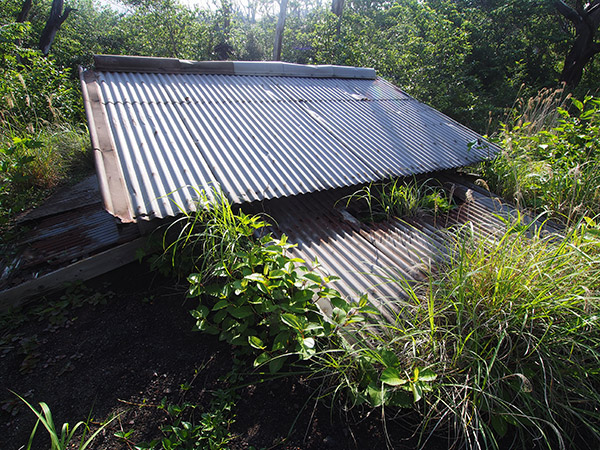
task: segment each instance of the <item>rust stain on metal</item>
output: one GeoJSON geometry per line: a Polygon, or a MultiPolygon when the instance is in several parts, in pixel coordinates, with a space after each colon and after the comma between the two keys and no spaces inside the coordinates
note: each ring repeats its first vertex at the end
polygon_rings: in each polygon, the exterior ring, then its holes
{"type": "MultiPolygon", "coordinates": [[[[479,189],[462,177],[441,175],[439,180],[444,182],[457,204],[449,213],[436,216],[424,213],[400,219],[396,218],[377,223],[360,222],[345,208],[345,201],[340,201],[354,189],[341,189],[269,201],[247,208],[251,212],[264,212],[274,221],[273,230],[276,235],[286,234],[291,242],[298,245],[291,252],[311,265],[317,258],[322,273],[341,276],[334,286],[347,298],[356,300],[364,293],[369,293],[371,301],[382,309],[391,321],[397,312],[387,300],[407,298],[402,285],[422,280],[438,264],[448,261],[455,249],[456,239],[451,230],[455,227],[469,223],[480,234],[494,234],[506,229],[507,224],[519,217],[527,223],[535,221],[493,195],[479,189]],[[470,194],[468,201],[465,194],[468,190],[470,194]]],[[[532,229],[541,228],[547,232],[556,232],[560,230],[551,224],[537,221],[532,229]]]]}

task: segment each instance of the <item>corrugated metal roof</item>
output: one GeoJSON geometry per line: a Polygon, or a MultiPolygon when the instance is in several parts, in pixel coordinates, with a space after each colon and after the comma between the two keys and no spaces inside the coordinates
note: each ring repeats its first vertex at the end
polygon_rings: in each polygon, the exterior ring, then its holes
{"type": "Polygon", "coordinates": [[[94,175],[71,187],[66,188],[49,198],[44,205],[28,214],[22,220],[27,222],[28,228],[5,254],[0,256],[0,291],[64,266],[122,243],[131,241],[140,236],[138,226],[134,224],[119,225],[113,216],[104,210],[101,204],[96,176],[94,175]]]}
{"type": "Polygon", "coordinates": [[[101,70],[82,72],[82,84],[103,197],[108,210],[125,222],[178,215],[182,210],[194,210],[199,190],[210,192],[213,187],[220,187],[233,203],[250,202],[356,185],[392,176],[404,176],[466,165],[487,157],[496,147],[472,144],[483,140],[480,136],[440,113],[420,103],[382,79],[374,79],[372,69],[289,65],[285,63],[197,63],[156,58],[106,57],[96,61],[101,70]]]}
{"type": "Polygon", "coordinates": [[[454,250],[456,242],[453,234],[459,226],[469,223],[475,232],[482,235],[490,235],[506,232],[508,226],[518,219],[526,223],[534,222],[531,232],[541,229],[545,232],[561,232],[555,225],[528,216],[461,177],[440,175],[438,181],[442,181],[458,203],[449,213],[435,216],[425,213],[412,217],[393,219],[378,223],[368,223],[360,222],[344,209],[345,202],[340,200],[351,192],[346,189],[322,192],[285,199],[272,200],[247,208],[249,213],[265,212],[276,235],[286,234],[290,243],[298,244],[291,251],[293,255],[301,258],[309,265],[317,259],[320,265],[317,270],[326,275],[335,275],[341,277],[334,284],[343,296],[355,301],[364,293],[368,293],[370,300],[391,318],[398,312],[393,309],[399,302],[389,300],[407,299],[403,283],[424,280],[424,273],[437,263],[447,261],[454,250]]]}

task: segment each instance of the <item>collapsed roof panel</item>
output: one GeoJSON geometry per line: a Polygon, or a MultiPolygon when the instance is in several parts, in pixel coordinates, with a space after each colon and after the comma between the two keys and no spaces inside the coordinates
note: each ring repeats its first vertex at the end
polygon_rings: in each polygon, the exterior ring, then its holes
{"type": "Polygon", "coordinates": [[[508,227],[517,222],[529,225],[529,233],[547,235],[561,232],[559,227],[548,221],[525,214],[463,177],[446,173],[437,175],[431,186],[443,186],[456,203],[447,213],[422,210],[402,218],[391,218],[378,223],[360,221],[348,205],[348,195],[353,189],[332,190],[286,199],[279,199],[248,205],[246,211],[253,213],[265,213],[276,236],[286,234],[288,242],[297,245],[291,249],[291,255],[302,259],[310,266],[316,259],[320,265],[316,270],[324,275],[335,275],[341,278],[332,284],[346,298],[357,302],[363,293],[369,294],[370,301],[392,320],[397,312],[395,308],[399,300],[409,300],[404,284],[425,280],[430,270],[452,259],[464,225],[477,236],[504,236],[508,227]]]}
{"type": "Polygon", "coordinates": [[[412,98],[382,79],[375,79],[374,70],[333,66],[305,66],[283,63],[193,62],[168,59],[105,56],[96,59],[96,71],[82,71],[82,84],[102,192],[107,209],[124,222],[172,216],[194,209],[200,189],[210,193],[212,187],[219,187],[235,203],[269,199],[356,185],[392,176],[403,176],[461,166],[487,157],[487,151],[471,143],[481,141],[480,136],[412,98]]]}

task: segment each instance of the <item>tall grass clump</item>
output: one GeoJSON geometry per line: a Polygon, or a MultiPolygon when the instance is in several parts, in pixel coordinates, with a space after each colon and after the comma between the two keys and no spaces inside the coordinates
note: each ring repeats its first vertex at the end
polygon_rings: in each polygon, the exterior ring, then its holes
{"type": "Polygon", "coordinates": [[[71,178],[89,165],[87,155],[89,146],[86,128],[81,125],[82,107],[76,83],[70,77],[70,70],[61,68],[50,58],[44,58],[39,51],[21,47],[19,43],[30,33],[30,25],[18,23],[0,25],[0,122],[0,226],[5,224],[23,209],[39,202],[55,187],[71,178]]]}
{"type": "Polygon", "coordinates": [[[350,207],[359,219],[364,221],[377,222],[395,217],[404,217],[413,216],[425,211],[435,214],[447,212],[451,207],[451,200],[449,195],[436,180],[429,179],[425,180],[395,178],[377,183],[372,183],[363,187],[351,195],[344,198],[346,207],[350,207]]]}
{"type": "Polygon", "coordinates": [[[560,117],[559,108],[563,109],[568,108],[569,101],[572,96],[565,91],[565,85],[558,88],[543,88],[536,95],[527,99],[519,96],[514,103],[505,120],[506,125],[512,127],[516,126],[521,127],[525,127],[527,133],[532,134],[551,128],[556,125],[560,117]]]}
{"type": "Polygon", "coordinates": [[[479,238],[468,227],[458,231],[452,260],[432,273],[428,284],[420,287],[398,280],[407,294],[407,299],[396,302],[400,312],[393,323],[382,320],[361,323],[349,329],[339,329],[342,337],[341,345],[318,354],[312,359],[314,375],[323,379],[325,391],[346,399],[347,405],[365,404],[379,408],[389,420],[400,407],[412,407],[420,416],[419,433],[423,444],[431,435],[446,436],[460,448],[532,448],[533,444],[548,448],[564,448],[587,443],[594,449],[600,442],[600,323],[599,319],[600,257],[599,227],[589,218],[566,236],[528,237],[522,226],[511,227],[501,238],[479,238]],[[573,442],[574,436],[585,436],[578,442],[573,442]]]}
{"type": "Polygon", "coordinates": [[[561,447],[578,433],[587,433],[598,443],[600,432],[597,409],[600,399],[600,331],[598,294],[600,285],[600,244],[596,224],[576,226],[565,238],[536,236],[530,239],[523,233],[510,230],[500,239],[478,240],[467,234],[456,244],[457,256],[432,285],[435,300],[435,339],[444,344],[445,352],[440,355],[442,377],[439,393],[431,411],[450,411],[455,427],[471,446],[497,447],[499,438],[512,435],[508,431],[517,431],[514,447],[540,439],[550,448],[561,447]]]}
{"type": "Polygon", "coordinates": [[[154,260],[154,267],[168,273],[187,276],[191,272],[197,273],[204,284],[210,282],[214,271],[222,267],[231,267],[239,258],[237,253],[249,249],[255,241],[255,234],[268,225],[260,216],[247,215],[240,211],[235,210],[226,196],[220,189],[214,188],[208,194],[204,191],[197,191],[198,199],[198,206],[196,211],[187,212],[181,205],[177,205],[182,213],[181,217],[168,226],[163,235],[162,244],[164,252],[154,260]]]}
{"type": "Polygon", "coordinates": [[[583,216],[594,216],[600,213],[600,173],[597,169],[600,159],[600,98],[587,97],[582,101],[572,98],[570,111],[559,106],[552,111],[549,101],[543,108],[527,110],[513,121],[511,125],[504,125],[498,138],[498,143],[504,148],[497,158],[482,165],[483,176],[493,191],[513,201],[520,207],[532,209],[539,213],[546,213],[553,218],[569,224],[576,222],[583,216]],[[538,119],[530,114],[539,114],[538,119]]]}

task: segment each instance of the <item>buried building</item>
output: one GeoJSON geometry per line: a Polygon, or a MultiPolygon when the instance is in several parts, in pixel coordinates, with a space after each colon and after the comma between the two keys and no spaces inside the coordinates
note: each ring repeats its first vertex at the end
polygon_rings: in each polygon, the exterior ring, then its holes
{"type": "Polygon", "coordinates": [[[84,202],[74,201],[72,191],[63,195],[60,208],[53,203],[28,218],[33,230],[16,256],[5,264],[0,296],[4,305],[15,305],[26,297],[58,286],[69,279],[84,279],[106,272],[135,259],[135,251],[156,225],[197,209],[201,191],[210,197],[221,191],[230,202],[252,212],[265,212],[272,218],[274,234],[286,234],[297,246],[293,252],[306,261],[320,260],[322,270],[342,277],[335,285],[345,296],[354,297],[368,291],[375,300],[384,303],[387,297],[400,295],[400,285],[385,282],[392,277],[417,278],[420,267],[443,257],[447,246],[447,226],[472,221],[491,232],[504,226],[501,216],[511,215],[511,207],[451,170],[492,157],[498,149],[476,133],[413,98],[378,76],[373,69],[335,66],[308,66],[276,62],[199,62],[162,58],[119,56],[95,56],[95,68],[81,71],[81,83],[96,164],[98,193],[95,180],[89,180],[84,202]],[[382,222],[363,221],[344,199],[369,184],[399,177],[424,176],[449,190],[458,205],[440,217],[428,213],[410,217],[391,217],[382,222]]]}

